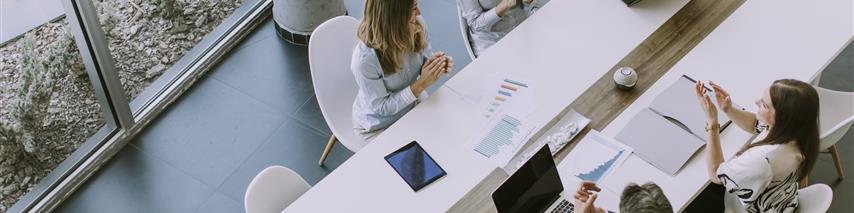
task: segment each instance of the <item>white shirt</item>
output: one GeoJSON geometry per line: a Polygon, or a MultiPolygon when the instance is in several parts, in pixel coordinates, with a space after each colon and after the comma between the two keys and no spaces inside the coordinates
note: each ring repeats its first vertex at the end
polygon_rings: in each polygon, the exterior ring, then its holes
{"type": "Polygon", "coordinates": [[[495,8],[502,0],[458,0],[460,5],[461,14],[468,26],[468,32],[471,37],[471,44],[475,54],[478,56],[490,46],[495,43],[521,23],[537,9],[549,1],[547,0],[538,0],[532,5],[518,6],[507,11],[504,17],[499,17],[495,8]]]}
{"type": "Polygon", "coordinates": [[[717,176],[726,189],[724,201],[726,208],[726,212],[796,212],[798,208],[798,190],[799,186],[798,171],[803,158],[796,143],[792,142],[787,144],[769,145],[764,145],[751,148],[730,160],[721,164],[717,171],[717,176]]]}

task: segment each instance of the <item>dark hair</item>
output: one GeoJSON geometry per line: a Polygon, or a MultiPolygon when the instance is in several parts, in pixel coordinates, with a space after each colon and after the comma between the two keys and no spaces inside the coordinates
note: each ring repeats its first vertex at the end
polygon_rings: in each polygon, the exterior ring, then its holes
{"type": "Polygon", "coordinates": [[[672,213],[673,211],[671,204],[661,189],[655,183],[647,183],[641,186],[634,183],[631,183],[625,187],[621,196],[620,205],[620,212],[629,213],[672,213]]]}
{"type": "Polygon", "coordinates": [[[820,140],[819,129],[819,98],[815,88],[804,82],[792,79],[782,79],[774,82],[771,86],[769,91],[772,104],[775,111],[775,124],[770,128],[767,136],[762,140],[750,145],[738,152],[739,155],[750,148],[758,146],[776,144],[785,144],[794,141],[797,143],[800,151],[804,158],[799,167],[799,181],[808,176],[815,163],[817,158],[820,140]]]}

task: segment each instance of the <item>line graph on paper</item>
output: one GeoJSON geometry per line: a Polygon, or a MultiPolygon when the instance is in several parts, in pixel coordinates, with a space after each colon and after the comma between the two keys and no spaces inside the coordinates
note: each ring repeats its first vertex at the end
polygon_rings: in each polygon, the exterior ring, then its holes
{"type": "Polygon", "coordinates": [[[633,151],[629,147],[612,139],[603,136],[597,132],[591,131],[588,135],[579,142],[563,160],[558,167],[562,173],[571,174],[579,179],[599,183],[603,182],[611,172],[623,162],[629,155],[633,151]]]}

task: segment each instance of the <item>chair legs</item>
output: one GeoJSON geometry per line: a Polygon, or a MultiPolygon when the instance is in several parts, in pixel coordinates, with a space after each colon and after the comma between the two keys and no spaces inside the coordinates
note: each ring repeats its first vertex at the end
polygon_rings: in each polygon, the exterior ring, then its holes
{"type": "Polygon", "coordinates": [[[841,160],[838,153],[836,145],[834,145],[829,148],[829,150],[830,152],[833,160],[836,167],[837,172],[839,180],[840,179],[844,179],[844,175],[843,168],[841,162],[841,160]]]}
{"type": "Polygon", "coordinates": [[[319,166],[324,166],[324,163],[326,159],[331,151],[337,139],[336,138],[334,135],[332,135],[329,140],[320,158],[319,162],[319,166]]]}
{"type": "MultiPolygon", "coordinates": [[[[839,179],[844,179],[844,173],[840,158],[837,149],[836,145],[833,145],[827,149],[830,153],[834,162],[836,168],[837,174],[839,179]]],[[[800,182],[800,188],[803,188],[807,186],[809,177],[804,177],[800,182]]]]}

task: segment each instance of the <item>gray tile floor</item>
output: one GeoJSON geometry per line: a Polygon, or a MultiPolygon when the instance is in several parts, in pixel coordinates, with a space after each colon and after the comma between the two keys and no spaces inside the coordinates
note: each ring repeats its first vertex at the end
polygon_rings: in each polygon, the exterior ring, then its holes
{"type": "MultiPolygon", "coordinates": [[[[272,165],[283,165],[294,169],[313,185],[347,159],[353,153],[337,145],[325,167],[318,167],[316,163],[330,133],[319,111],[311,83],[306,48],[285,43],[276,38],[271,21],[267,20],[222,62],[164,114],[58,208],[57,212],[243,212],[243,194],[252,177],[266,167],[272,165]]],[[[457,71],[469,63],[457,25],[454,0],[427,1],[421,0],[420,4],[434,50],[444,50],[456,58],[457,71]]],[[[854,203],[845,201],[854,198],[854,131],[850,131],[839,145],[849,179],[838,181],[829,155],[822,155],[811,179],[813,183],[827,183],[835,188],[835,196],[831,212],[854,212],[854,203]]],[[[828,68],[821,86],[839,90],[854,91],[854,50],[851,46],[828,68]]],[[[359,18],[362,13],[361,0],[345,0],[349,13],[359,18]]]]}
{"type": "MultiPolygon", "coordinates": [[[[810,176],[810,184],[821,183],[827,184],[834,189],[834,197],[829,212],[854,212],[854,194],[854,130],[849,130],[845,136],[837,144],[837,148],[842,160],[843,168],[846,179],[838,180],[836,170],[830,154],[820,154],[817,162],[810,176]]],[[[825,88],[840,91],[854,92],[854,41],[840,53],[840,54],[824,71],[819,86],[825,88]]]]}

